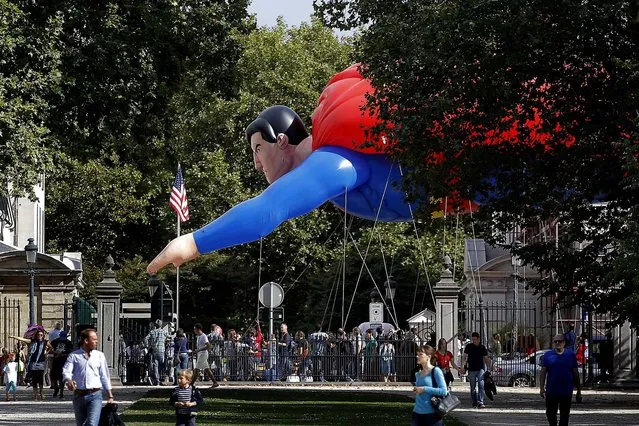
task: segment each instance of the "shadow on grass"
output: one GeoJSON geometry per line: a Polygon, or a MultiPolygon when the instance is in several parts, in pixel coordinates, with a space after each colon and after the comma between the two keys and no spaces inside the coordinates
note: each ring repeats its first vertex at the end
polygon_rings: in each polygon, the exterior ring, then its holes
{"type": "MultiPolygon", "coordinates": [[[[396,425],[409,424],[414,401],[408,396],[384,393],[364,392],[351,392],[297,389],[230,388],[214,389],[202,389],[205,400],[197,415],[197,425],[309,425],[357,425],[388,424],[396,425]]],[[[170,390],[155,390],[134,404],[125,411],[122,418],[127,425],[138,426],[170,425],[175,424],[174,410],[168,405],[170,390]]],[[[463,424],[447,418],[445,426],[462,426],[463,424]]]]}

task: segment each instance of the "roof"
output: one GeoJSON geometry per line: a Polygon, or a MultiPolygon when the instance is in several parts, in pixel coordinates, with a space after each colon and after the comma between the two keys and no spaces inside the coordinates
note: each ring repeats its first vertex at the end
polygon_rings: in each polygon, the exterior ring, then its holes
{"type": "Polygon", "coordinates": [[[7,244],[0,241],[0,253],[20,250],[17,248],[7,244]]]}
{"type": "Polygon", "coordinates": [[[492,246],[486,243],[484,239],[465,239],[465,247],[464,270],[467,271],[471,269],[474,270],[478,270],[491,261],[504,256],[510,256],[509,252],[503,248],[492,246]]]}
{"type": "Polygon", "coordinates": [[[434,322],[435,320],[435,312],[429,309],[424,309],[424,310],[409,318],[407,321],[409,324],[420,323],[434,322]]]}

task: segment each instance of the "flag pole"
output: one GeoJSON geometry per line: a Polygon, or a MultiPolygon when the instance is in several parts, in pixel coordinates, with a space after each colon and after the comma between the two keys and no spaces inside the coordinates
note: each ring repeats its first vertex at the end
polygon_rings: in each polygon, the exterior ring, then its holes
{"type": "MultiPolygon", "coordinates": [[[[186,190],[180,164],[178,162],[177,174],[171,190],[171,194],[169,199],[169,203],[177,215],[177,238],[180,238],[181,222],[185,221],[189,219],[188,205],[186,195],[186,190]]],[[[178,265],[176,269],[176,291],[175,308],[175,324],[176,332],[179,327],[180,315],[180,269],[178,265]]]]}
{"type": "MultiPolygon", "coordinates": [[[[175,327],[176,333],[179,328],[180,314],[180,303],[179,305],[180,299],[180,268],[179,265],[176,269],[176,325],[175,327]]],[[[177,237],[180,237],[180,219],[178,215],[177,220],[177,237]]]]}

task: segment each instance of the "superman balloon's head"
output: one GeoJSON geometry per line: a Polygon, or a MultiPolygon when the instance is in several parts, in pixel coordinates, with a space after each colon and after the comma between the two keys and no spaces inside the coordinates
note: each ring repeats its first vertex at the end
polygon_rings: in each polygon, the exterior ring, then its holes
{"type": "Polygon", "coordinates": [[[256,133],[260,133],[264,140],[271,143],[275,143],[278,134],[285,134],[288,138],[288,144],[296,145],[309,136],[309,134],[299,116],[291,109],[285,106],[276,105],[268,108],[261,112],[257,118],[247,126],[245,133],[249,144],[251,141],[251,136],[256,133]]]}
{"type": "Polygon", "coordinates": [[[301,142],[309,136],[299,116],[289,108],[282,106],[272,106],[263,111],[246,129],[246,135],[251,147],[255,168],[263,173],[268,183],[272,183],[293,169],[299,162],[299,155],[296,155],[296,147],[301,146],[301,142]]]}

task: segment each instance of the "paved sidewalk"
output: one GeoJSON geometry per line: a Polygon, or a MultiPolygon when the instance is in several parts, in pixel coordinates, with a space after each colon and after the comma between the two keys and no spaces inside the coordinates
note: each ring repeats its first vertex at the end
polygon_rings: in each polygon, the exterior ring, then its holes
{"type": "MultiPolygon", "coordinates": [[[[462,406],[453,412],[454,417],[469,425],[523,425],[527,426],[548,425],[545,414],[545,407],[544,400],[540,397],[538,388],[519,388],[497,387],[498,394],[494,396],[494,401],[485,398],[486,407],[482,409],[473,409],[468,383],[460,383],[452,389],[462,402],[462,406]]],[[[583,401],[580,405],[573,402],[570,418],[570,425],[575,426],[583,425],[596,426],[621,425],[626,426],[639,425],[639,390],[583,390],[583,401]]]]}
{"type": "MultiPolygon", "coordinates": [[[[11,425],[75,425],[71,391],[65,394],[65,399],[51,398],[53,390],[45,389],[44,401],[33,401],[33,392],[31,388],[19,387],[17,394],[17,401],[4,402],[4,392],[1,393],[0,406],[0,426],[11,425]]],[[[144,396],[151,387],[115,386],[113,392],[120,412],[144,396]]]]}
{"type": "MultiPolygon", "coordinates": [[[[498,393],[493,401],[486,399],[486,409],[472,409],[468,383],[454,382],[453,392],[462,400],[462,406],[453,412],[454,417],[470,426],[479,425],[499,426],[503,425],[542,426],[547,425],[544,402],[539,395],[537,388],[514,388],[498,387],[498,393]]],[[[570,425],[577,426],[602,426],[606,425],[639,426],[639,390],[584,390],[582,404],[573,404],[570,425]]],[[[73,409],[70,395],[63,400],[45,397],[44,401],[32,401],[32,390],[22,387],[18,389],[18,402],[6,402],[0,399],[0,426],[9,425],[74,425],[73,409]]],[[[385,393],[412,395],[412,386],[405,383],[366,383],[356,382],[352,384],[334,382],[307,384],[297,384],[277,382],[225,382],[222,387],[301,387],[309,390],[313,389],[351,391],[367,391],[379,393],[381,399],[385,393]]],[[[159,387],[141,386],[119,386],[114,388],[115,400],[121,412],[139,399],[145,396],[148,391],[159,387]]],[[[203,383],[202,387],[207,387],[208,383],[203,383]]]]}

